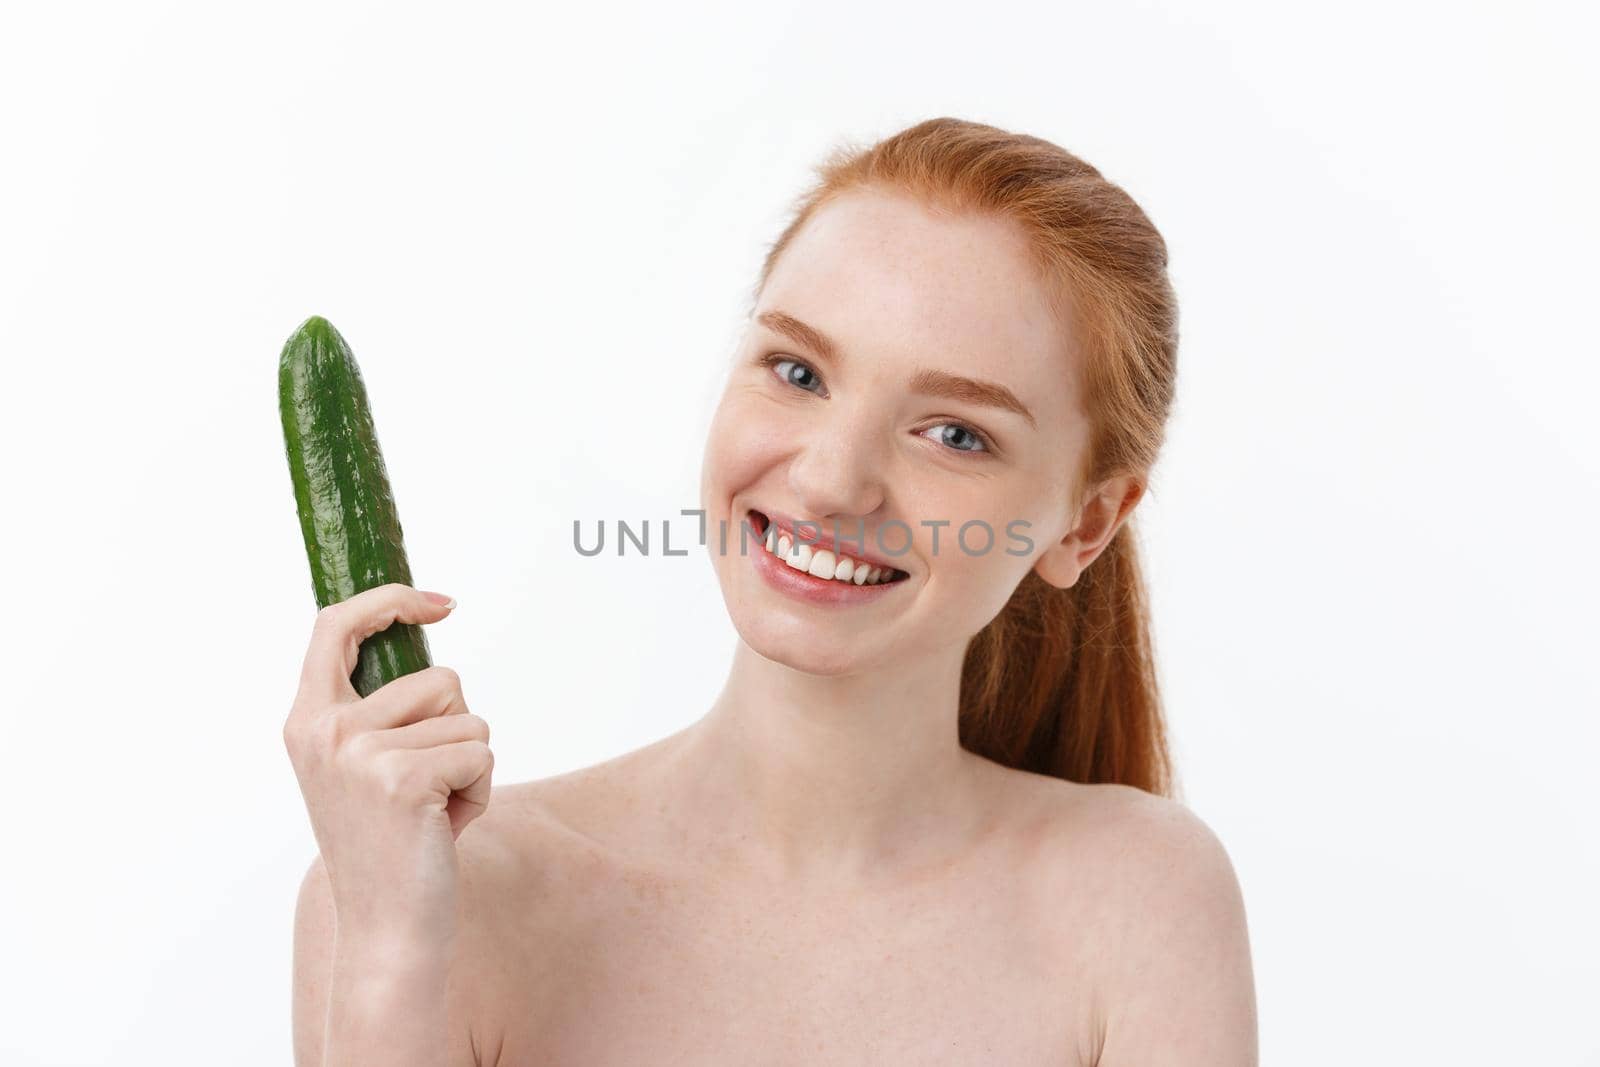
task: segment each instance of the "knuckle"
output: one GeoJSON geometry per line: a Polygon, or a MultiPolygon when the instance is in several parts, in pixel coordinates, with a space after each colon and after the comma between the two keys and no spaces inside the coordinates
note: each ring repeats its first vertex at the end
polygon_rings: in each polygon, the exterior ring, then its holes
{"type": "Polygon", "coordinates": [[[309,708],[297,705],[286,718],[283,728],[283,735],[286,746],[294,753],[299,754],[314,750],[319,746],[321,738],[322,719],[309,708]]]}
{"type": "Polygon", "coordinates": [[[343,715],[337,710],[331,709],[316,717],[315,724],[315,736],[319,744],[331,748],[336,748],[343,738],[345,724],[343,715]]]}
{"type": "Polygon", "coordinates": [[[338,709],[331,709],[321,713],[314,718],[309,729],[311,747],[327,758],[337,755],[345,746],[352,733],[352,728],[347,714],[338,709]]]}
{"type": "Polygon", "coordinates": [[[296,714],[292,712],[286,719],[282,728],[282,735],[285,746],[291,754],[300,750],[303,745],[304,734],[303,719],[296,714]]]}
{"type": "Polygon", "coordinates": [[[439,665],[434,665],[425,669],[428,676],[429,688],[436,692],[457,695],[461,693],[461,681],[459,673],[450,667],[439,665]]]}
{"type": "Polygon", "coordinates": [[[486,720],[474,714],[468,713],[466,717],[470,725],[475,739],[487,743],[490,739],[490,728],[486,720]]]}
{"type": "Polygon", "coordinates": [[[344,758],[356,764],[363,764],[369,761],[378,749],[377,737],[372,731],[355,733],[344,740],[340,748],[344,758]]]}
{"type": "Polygon", "coordinates": [[[390,753],[389,758],[373,761],[373,778],[379,793],[384,800],[391,803],[404,800],[413,794],[414,771],[398,758],[398,753],[390,753]]]}

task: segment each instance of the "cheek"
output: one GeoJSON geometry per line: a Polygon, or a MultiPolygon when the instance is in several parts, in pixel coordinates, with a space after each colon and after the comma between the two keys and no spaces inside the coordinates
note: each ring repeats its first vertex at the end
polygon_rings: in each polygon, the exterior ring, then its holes
{"type": "Polygon", "coordinates": [[[962,564],[987,564],[1007,546],[1006,523],[1019,517],[1032,517],[1019,513],[1027,492],[1016,489],[1019,480],[1003,473],[999,478],[980,480],[959,479],[939,469],[913,505],[914,511],[932,521],[943,521],[937,531],[937,548],[932,547],[932,529],[919,531],[918,542],[923,551],[932,551],[940,562],[947,560],[962,564]]]}
{"type": "Polygon", "coordinates": [[[1003,610],[1031,565],[1032,559],[1007,553],[1007,548],[1016,551],[1021,547],[1016,540],[1008,538],[1003,520],[997,523],[985,516],[993,532],[993,538],[982,526],[972,524],[963,539],[959,535],[959,522],[941,530],[937,557],[934,561],[936,584],[946,605],[939,613],[949,624],[959,626],[963,635],[969,637],[979,631],[1003,610]]]}
{"type": "MultiPolygon", "coordinates": [[[[785,434],[771,411],[771,405],[753,402],[753,398],[730,392],[720,403],[708,431],[702,470],[702,497],[706,498],[737,491],[750,484],[779,458],[785,434]]],[[[708,499],[703,499],[703,503],[714,503],[708,499]]]]}
{"type": "Polygon", "coordinates": [[[997,514],[969,515],[954,517],[949,525],[940,529],[935,563],[952,583],[959,582],[968,593],[975,587],[1003,584],[1028,565],[1021,557],[1006,554],[1006,548],[1017,549],[1017,541],[1008,538],[1005,526],[1006,519],[997,514]]]}
{"type": "MultiPolygon", "coordinates": [[[[959,611],[974,618],[974,632],[1001,610],[1033,563],[1040,534],[1039,514],[1027,505],[1031,494],[997,492],[996,484],[990,481],[981,492],[947,500],[936,517],[950,521],[938,531],[938,545],[932,561],[940,585],[948,591],[959,611]],[[1036,547],[1025,555],[1017,555],[1027,547],[1019,536],[1033,540],[1036,547]],[[1020,519],[1030,524],[1012,527],[1008,533],[1008,524],[1020,519]]],[[[923,549],[929,550],[929,538],[923,536],[923,549]]]]}

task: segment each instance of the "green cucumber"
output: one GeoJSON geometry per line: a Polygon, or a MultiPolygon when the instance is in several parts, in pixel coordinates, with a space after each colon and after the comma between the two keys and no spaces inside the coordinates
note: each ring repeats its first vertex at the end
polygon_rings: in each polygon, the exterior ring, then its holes
{"type": "MultiPolygon", "coordinates": [[[[279,402],[287,457],[318,610],[390,581],[412,585],[401,527],[360,370],[347,343],[328,321],[315,315],[304,322],[286,342],[279,361],[279,402]]],[[[351,684],[364,697],[393,679],[431,666],[432,660],[422,626],[398,622],[362,641],[351,684]]]]}

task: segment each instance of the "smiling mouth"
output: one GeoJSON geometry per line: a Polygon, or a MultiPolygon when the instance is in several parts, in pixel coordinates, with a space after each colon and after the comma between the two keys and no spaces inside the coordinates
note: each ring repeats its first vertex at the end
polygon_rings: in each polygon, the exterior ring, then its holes
{"type": "Polygon", "coordinates": [[[781,526],[775,527],[767,515],[751,508],[745,515],[752,527],[763,539],[759,546],[761,550],[769,552],[791,568],[821,582],[842,585],[872,586],[892,584],[909,578],[908,572],[886,565],[873,563],[840,551],[828,539],[802,540],[790,529],[781,526]]]}

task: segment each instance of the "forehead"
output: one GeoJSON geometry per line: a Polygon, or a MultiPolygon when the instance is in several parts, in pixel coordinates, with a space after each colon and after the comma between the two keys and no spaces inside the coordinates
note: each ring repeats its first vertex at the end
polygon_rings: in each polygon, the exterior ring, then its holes
{"type": "Polygon", "coordinates": [[[846,362],[929,367],[996,379],[1020,394],[1038,411],[1072,403],[1067,340],[1060,322],[1048,306],[1020,226],[1007,220],[967,215],[942,215],[908,197],[875,191],[853,191],[822,206],[796,234],[778,260],[761,295],[757,312],[776,307],[822,330],[841,346],[846,362]]]}

